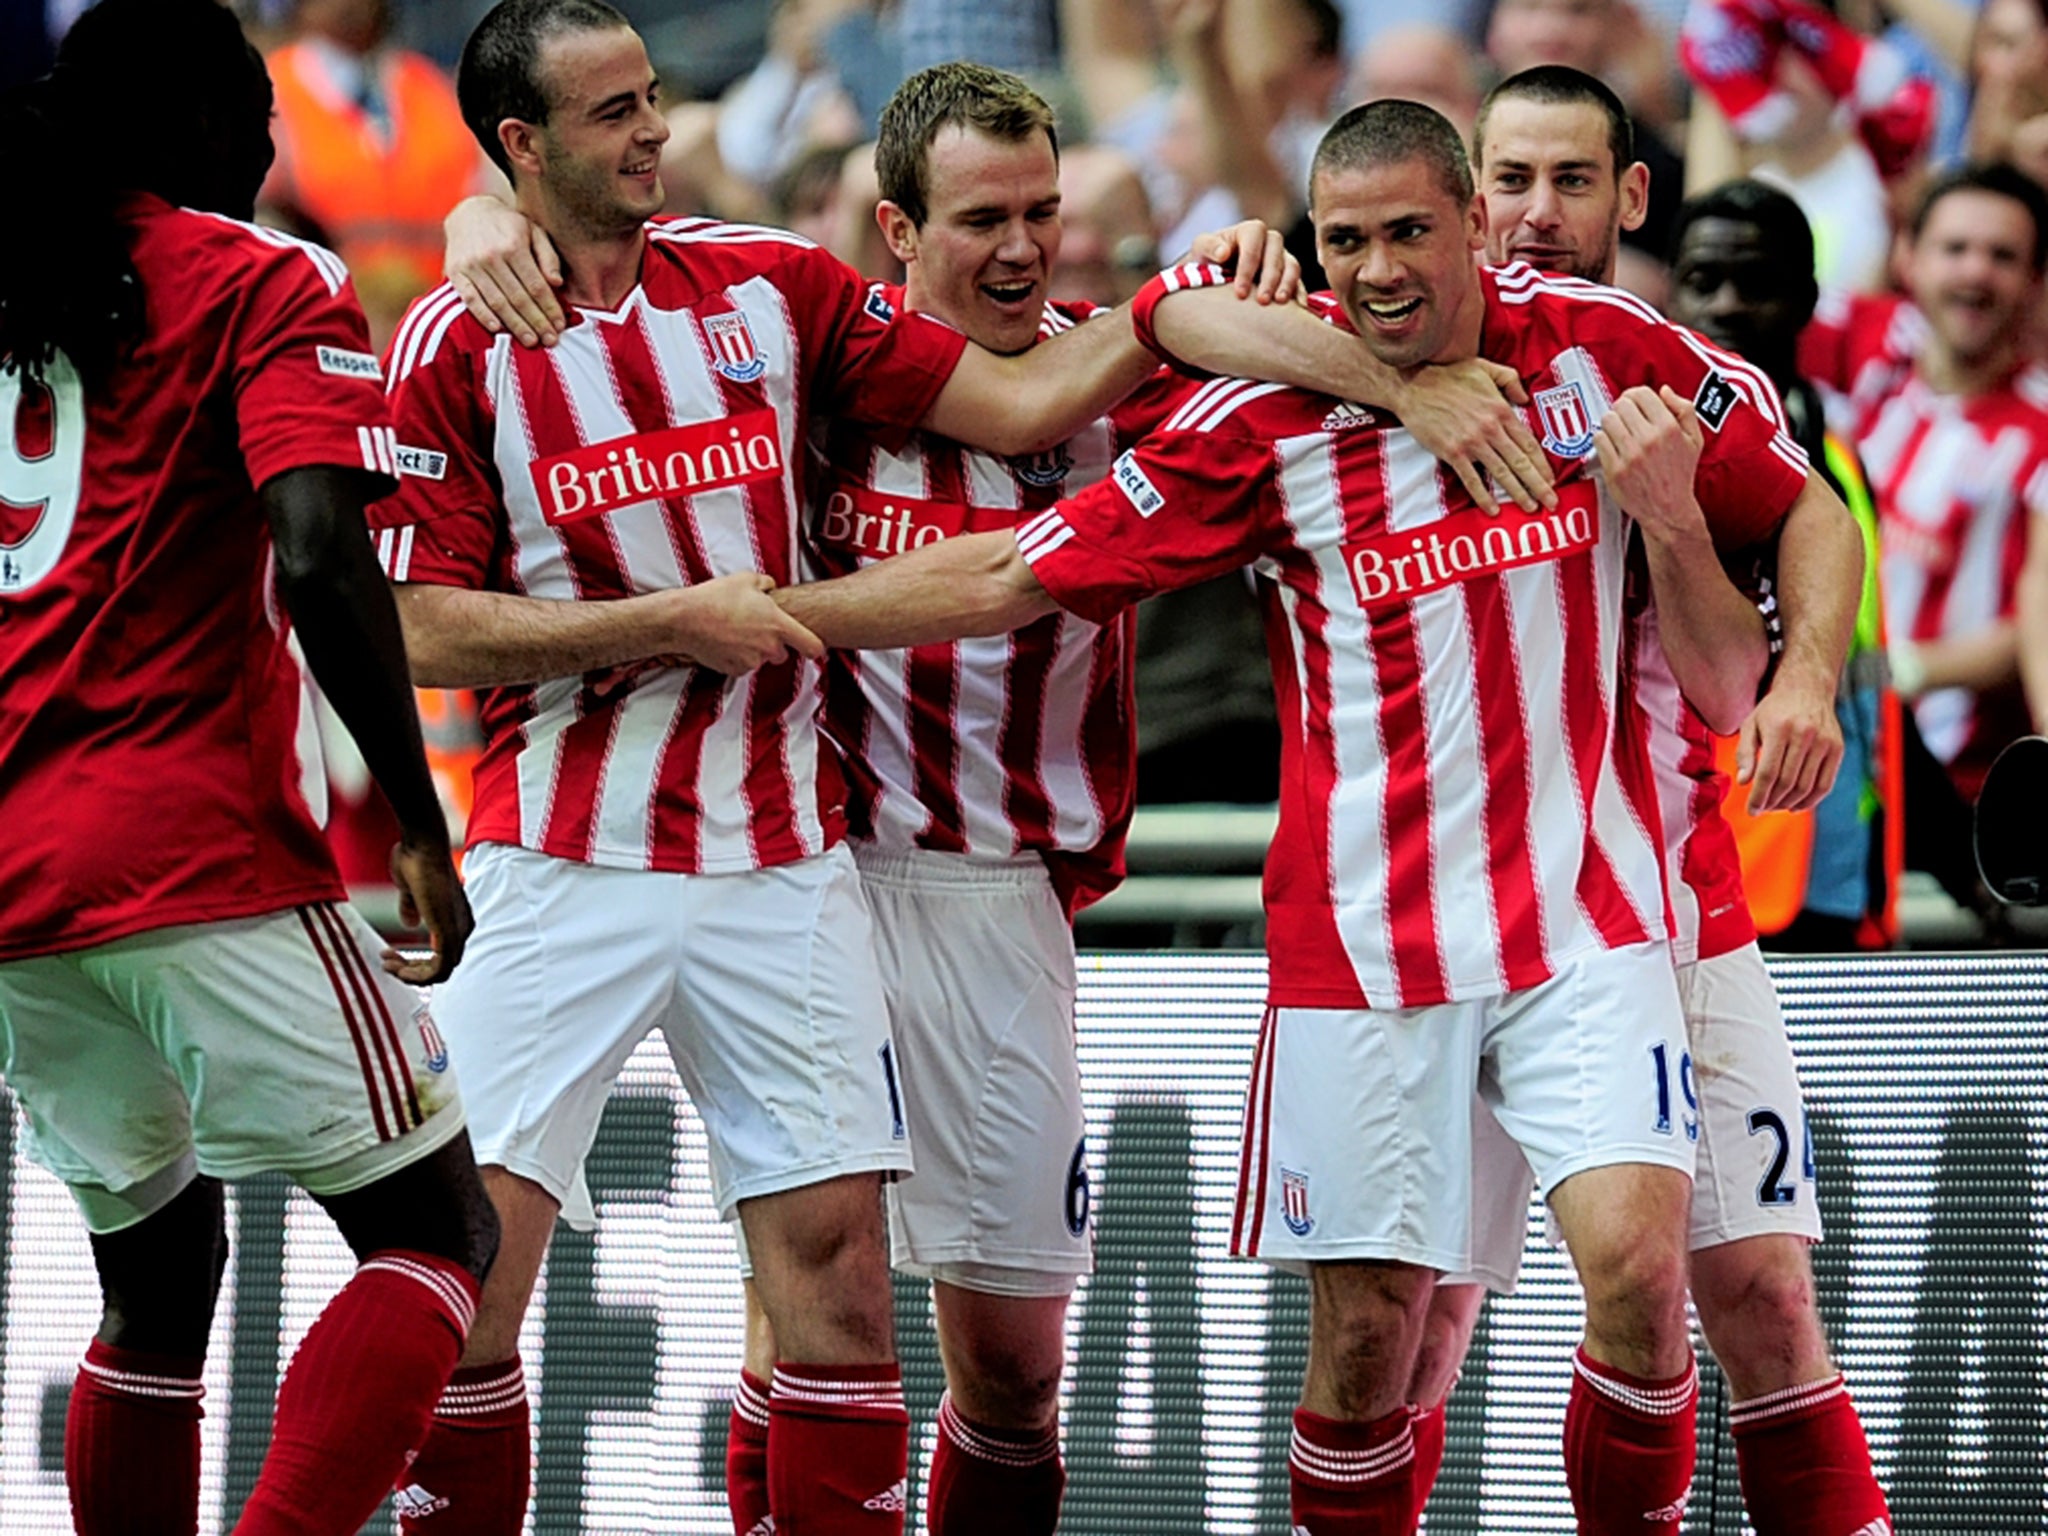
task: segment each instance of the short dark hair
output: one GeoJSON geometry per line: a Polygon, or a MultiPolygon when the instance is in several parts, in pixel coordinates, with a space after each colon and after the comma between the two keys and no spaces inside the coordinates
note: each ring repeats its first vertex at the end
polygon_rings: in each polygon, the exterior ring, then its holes
{"type": "Polygon", "coordinates": [[[1693,224],[1711,218],[1754,225],[1759,230],[1763,247],[1771,253],[1774,265],[1784,268],[1788,289],[1795,293],[1808,318],[1818,299],[1815,246],[1811,225],[1797,202],[1786,193],[1750,177],[1729,181],[1684,201],[1674,216],[1666,259],[1675,268],[1686,233],[1693,224]]]}
{"type": "Polygon", "coordinates": [[[1937,203],[1957,192],[1976,191],[2004,197],[2019,203],[2029,215],[2034,235],[2031,257],[2032,268],[2038,275],[2048,261],[2048,194],[2032,179],[2009,164],[1998,162],[1963,166],[1941,176],[1928,186],[1916,207],[1909,226],[1912,237],[1917,243],[1937,203]]]}
{"type": "Polygon", "coordinates": [[[631,28],[628,18],[603,0],[502,0],[483,17],[465,44],[457,71],[457,93],[464,120],[490,159],[510,178],[513,170],[498,137],[498,127],[506,118],[545,125],[552,105],[539,75],[539,57],[543,43],[565,33],[631,28]]]}
{"type": "Polygon", "coordinates": [[[1053,110],[1020,76],[984,65],[959,61],[930,66],[907,79],[891,97],[881,112],[874,159],[881,196],[901,209],[921,229],[929,215],[929,149],[941,131],[950,126],[972,129],[1005,143],[1023,142],[1042,130],[1058,159],[1058,144],[1053,110]]]}
{"type": "Polygon", "coordinates": [[[1530,67],[1500,82],[1483,98],[1473,128],[1472,157],[1476,166],[1484,160],[1484,135],[1493,107],[1498,101],[1511,98],[1530,101],[1542,105],[1592,105],[1602,112],[1608,122],[1608,140],[1617,176],[1636,161],[1633,120],[1617,94],[1597,77],[1569,66],[1548,64],[1530,67]]]}
{"type": "Polygon", "coordinates": [[[1470,164],[1456,128],[1436,110],[1420,103],[1398,99],[1381,99],[1350,108],[1326,132],[1317,147],[1310,171],[1311,203],[1315,180],[1325,174],[1421,160],[1427,164],[1444,190],[1452,194],[1462,207],[1473,199],[1474,187],[1470,164]]]}

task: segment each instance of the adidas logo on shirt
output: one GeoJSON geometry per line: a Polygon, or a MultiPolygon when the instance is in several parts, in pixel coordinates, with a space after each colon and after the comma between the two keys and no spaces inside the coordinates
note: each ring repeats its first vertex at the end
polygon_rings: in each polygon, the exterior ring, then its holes
{"type": "Polygon", "coordinates": [[[775,1530],[775,1522],[772,1514],[764,1517],[749,1528],[745,1536],[774,1536],[775,1530]]]}
{"type": "Polygon", "coordinates": [[[900,1480],[891,1487],[864,1502],[863,1507],[868,1510],[885,1513],[904,1513],[907,1509],[907,1478],[900,1480]]]}
{"type": "Polygon", "coordinates": [[[1338,432],[1346,429],[1372,425],[1377,421],[1372,411],[1365,407],[1349,401],[1341,401],[1322,420],[1322,430],[1329,432],[1338,432]]]}

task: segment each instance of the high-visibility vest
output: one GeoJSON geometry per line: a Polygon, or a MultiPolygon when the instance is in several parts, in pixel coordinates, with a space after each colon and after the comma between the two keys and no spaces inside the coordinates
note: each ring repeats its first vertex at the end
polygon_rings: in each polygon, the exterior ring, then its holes
{"type": "MultiPolygon", "coordinates": [[[[1903,869],[1903,765],[1900,706],[1884,668],[1885,634],[1878,580],[1878,521],[1873,499],[1854,450],[1830,432],[1823,441],[1826,470],[1858,524],[1865,546],[1864,582],[1838,709],[1849,707],[1855,696],[1874,693],[1876,736],[1871,764],[1859,781],[1838,782],[1835,794],[1855,792],[1860,823],[1880,823],[1884,893],[1881,907],[1864,913],[1860,941],[1875,947],[1892,942],[1897,936],[1896,894],[1903,869]]],[[[1736,837],[1752,918],[1760,934],[1768,936],[1787,928],[1805,906],[1816,836],[1813,812],[1750,815],[1739,787],[1723,802],[1723,812],[1736,837]]],[[[1736,764],[1736,738],[1718,740],[1715,765],[1732,777],[1736,764]]]]}
{"type": "Polygon", "coordinates": [[[463,120],[453,87],[437,67],[421,55],[384,49],[365,65],[376,70],[389,121],[388,136],[334,80],[322,47],[304,41],[279,48],[267,60],[275,91],[277,162],[265,195],[296,207],[313,220],[356,275],[357,282],[401,280],[415,293],[440,282],[443,244],[442,221],[454,204],[477,189],[482,163],[481,152],[463,120]]]}
{"type": "Polygon", "coordinates": [[[416,696],[427,762],[449,823],[452,837],[459,843],[474,805],[473,771],[482,754],[483,736],[475,694],[467,690],[417,689],[416,696]]]}

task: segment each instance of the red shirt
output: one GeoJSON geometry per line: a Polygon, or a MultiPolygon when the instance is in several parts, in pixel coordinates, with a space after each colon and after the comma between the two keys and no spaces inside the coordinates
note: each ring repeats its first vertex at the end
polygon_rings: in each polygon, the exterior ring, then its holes
{"type": "Polygon", "coordinates": [[[255,489],[285,470],[322,465],[391,472],[394,448],[367,328],[337,257],[269,230],[135,196],[122,207],[146,301],[147,333],[104,386],[87,394],[66,362],[26,390],[18,373],[0,379],[0,599],[0,879],[0,959],[75,949],[157,927],[254,915],[344,894],[330,854],[299,789],[300,681],[271,592],[269,532],[255,489]]]}
{"type": "MultiPolygon", "coordinates": [[[[1135,801],[1134,609],[1098,625],[1068,612],[1050,615],[1007,635],[899,649],[830,653],[825,728],[846,757],[854,834],[886,850],[919,848],[986,858],[1041,853],[1071,911],[1113,890],[1123,876],[1123,850],[1135,801]]],[[[833,422],[813,500],[810,538],[819,572],[832,577],[942,537],[1011,527],[1102,478],[1118,453],[1158,425],[1193,385],[1163,369],[1116,409],[1052,450],[1010,460],[922,432],[892,443],[853,419],[833,422]]],[[[1092,305],[1055,302],[1047,306],[1040,337],[1056,335],[1097,312],[1092,305]]],[[[900,308],[902,290],[891,288],[886,301],[900,308]]]]}
{"type": "MultiPolygon", "coordinates": [[[[383,560],[392,578],[560,600],[613,600],[750,570],[796,580],[813,416],[841,412],[904,428],[928,412],[967,344],[961,334],[926,316],[896,316],[879,289],[809,241],[780,230],[683,218],[650,223],[641,280],[613,314],[585,310],[555,349],[523,349],[482,329],[447,286],[418,301],[393,339],[391,367],[402,489],[375,511],[383,560]]],[[[598,865],[703,874],[766,867],[821,853],[844,833],[843,786],[816,733],[821,666],[797,658],[733,679],[695,667],[662,668],[602,700],[578,677],[480,692],[486,746],[476,770],[469,842],[501,842],[598,865]]]]}
{"type": "MultiPolygon", "coordinates": [[[[1926,385],[1913,366],[1927,330],[1924,318],[1903,298],[1857,298],[1826,301],[1801,339],[1800,366],[1830,392],[1830,415],[1854,436],[1880,517],[1880,577],[1889,634],[1920,643],[1966,634],[2015,617],[2019,576],[2038,517],[2048,513],[2048,367],[2025,363],[2000,387],[1969,397],[1940,394],[1926,385]]],[[[1971,796],[1999,750],[2029,728],[2024,699],[2015,682],[1986,692],[1951,687],[1923,694],[1913,705],[1921,736],[1971,796]]]]}
{"type": "Polygon", "coordinates": [[[1375,410],[1273,385],[1215,379],[1096,486],[1020,528],[1018,544],[1053,597],[1087,616],[1257,560],[1283,724],[1281,823],[1265,867],[1273,1004],[1304,1007],[1421,1006],[1496,995],[1542,983],[1571,955],[1665,937],[1662,839],[1641,714],[1619,687],[1627,523],[1591,474],[1592,431],[1623,386],[1667,384],[1698,402],[1707,433],[1698,490],[1719,542],[1733,549],[1774,528],[1806,480],[1804,455],[1728,381],[1694,339],[1625,295],[1515,267],[1479,273],[1487,309],[1480,351],[1522,375],[1560,488],[1555,512],[1488,516],[1397,422],[1375,410]]]}

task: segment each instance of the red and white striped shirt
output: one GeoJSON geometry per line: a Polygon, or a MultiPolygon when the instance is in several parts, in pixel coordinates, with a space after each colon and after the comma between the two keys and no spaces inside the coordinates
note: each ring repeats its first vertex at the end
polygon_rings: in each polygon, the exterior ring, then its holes
{"type": "MultiPolygon", "coordinates": [[[[830,653],[825,729],[847,758],[850,822],[854,834],[886,850],[917,848],[987,858],[1042,854],[1070,912],[1112,890],[1123,876],[1123,847],[1135,802],[1134,612],[1127,609],[1100,625],[1068,612],[1050,615],[1007,635],[899,649],[830,653]]],[[[1165,370],[1111,413],[1052,450],[1008,460],[923,432],[897,444],[844,417],[829,424],[809,529],[813,562],[820,576],[837,576],[944,537],[1008,528],[1102,478],[1117,454],[1157,425],[1194,386],[1165,370]]],[[[1055,335],[1097,312],[1092,304],[1048,304],[1039,335],[1055,335]]],[[[890,289],[885,301],[900,307],[901,289],[890,289]]]]}
{"type": "MultiPolygon", "coordinates": [[[[1880,578],[1888,631],[1895,638],[1924,642],[1966,634],[2016,615],[2017,585],[2035,515],[2048,514],[2048,368],[2029,362],[1998,390],[1966,398],[1936,392],[1919,377],[1913,364],[1927,325],[1910,303],[1897,296],[1830,301],[1801,339],[1800,364],[1822,387],[1835,391],[1830,416],[1845,422],[1862,458],[1880,517],[1880,578]]],[[[1915,702],[1915,718],[1930,750],[1967,781],[1982,775],[1999,749],[2029,727],[2017,683],[1988,693],[1955,688],[1931,691],[1915,702]]]]}
{"type": "Polygon", "coordinates": [[[1589,459],[1594,428],[1625,384],[1669,385],[1697,402],[1707,434],[1697,489],[1721,545],[1739,548],[1772,529],[1805,483],[1805,456],[1737,391],[1696,340],[1623,294],[1514,267],[1478,274],[1487,309],[1480,351],[1521,374],[1560,488],[1554,512],[1488,516],[1392,418],[1330,397],[1234,379],[1211,381],[1102,482],[1019,529],[1019,546],[1055,599],[1087,616],[1257,560],[1285,730],[1280,825],[1265,868],[1272,1003],[1283,1007],[1424,1006],[1538,985],[1574,954],[1666,935],[1660,827],[1640,716],[1618,692],[1627,523],[1602,492],[1589,459]]]}
{"type": "MultiPolygon", "coordinates": [[[[391,578],[562,600],[611,600],[757,570],[784,584],[796,579],[812,416],[840,411],[907,428],[925,415],[967,344],[959,333],[924,316],[895,317],[873,286],[811,242],[779,230],[685,218],[650,223],[641,281],[613,314],[584,310],[556,349],[522,349],[483,330],[445,285],[417,303],[394,337],[390,368],[402,490],[373,512],[391,578]]],[[[822,852],[843,832],[842,790],[816,735],[820,667],[797,658],[735,679],[694,667],[661,669],[603,700],[578,676],[481,692],[486,747],[476,770],[470,842],[504,842],[587,863],[703,874],[771,866],[822,852]]]]}
{"type": "MultiPolygon", "coordinates": [[[[1734,832],[1720,810],[1731,790],[1730,779],[1715,766],[1715,736],[1683,695],[1659,639],[1657,609],[1648,590],[1648,573],[1638,567],[1631,572],[1630,622],[1623,662],[1625,693],[1634,698],[1643,716],[1664,843],[1665,877],[1670,919],[1670,944],[1674,965],[1685,965],[1729,953],[1756,940],[1734,832]]],[[[1760,396],[1776,408],[1776,395],[1765,380],[1760,396]]]]}

